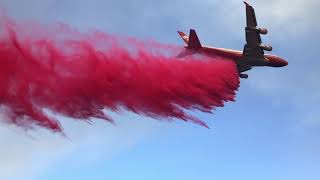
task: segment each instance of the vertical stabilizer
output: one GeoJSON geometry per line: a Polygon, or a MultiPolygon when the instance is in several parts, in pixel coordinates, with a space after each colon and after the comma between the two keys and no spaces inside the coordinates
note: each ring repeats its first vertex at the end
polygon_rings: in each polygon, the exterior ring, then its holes
{"type": "Polygon", "coordinates": [[[199,39],[194,29],[190,29],[189,39],[188,46],[189,49],[200,49],[202,47],[199,39]]]}
{"type": "Polygon", "coordinates": [[[198,49],[202,47],[199,39],[194,29],[190,29],[190,33],[188,37],[184,32],[178,31],[178,32],[180,36],[183,40],[185,42],[186,48],[190,49],[194,49],[194,50],[198,49]]]}

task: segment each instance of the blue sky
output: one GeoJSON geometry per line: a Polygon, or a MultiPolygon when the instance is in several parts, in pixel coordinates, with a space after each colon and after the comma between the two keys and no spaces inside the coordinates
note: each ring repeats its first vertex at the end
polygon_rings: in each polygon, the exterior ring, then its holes
{"type": "MultiPolygon", "coordinates": [[[[98,121],[91,125],[62,118],[61,120],[70,139],[64,138],[41,129],[34,131],[25,132],[18,128],[3,124],[0,128],[0,179],[9,180],[93,179],[98,180],[161,180],[166,179],[179,180],[208,179],[231,180],[236,179],[251,180],[298,180],[302,179],[315,180],[320,179],[320,115],[319,111],[320,101],[320,63],[318,59],[320,25],[318,8],[320,4],[318,0],[277,0],[263,1],[250,1],[255,8],[259,24],[268,28],[271,32],[262,40],[274,46],[274,53],[289,60],[289,66],[281,69],[263,68],[255,69],[249,72],[249,79],[241,81],[236,103],[226,103],[226,107],[218,109],[213,115],[194,112],[196,116],[206,121],[212,128],[208,130],[193,124],[180,122],[160,122],[126,112],[112,115],[119,121],[117,126],[98,121]]],[[[205,1],[187,0],[138,1],[128,0],[90,0],[0,0],[0,4],[10,16],[22,21],[37,21],[49,24],[57,22],[67,23],[83,31],[95,29],[111,33],[128,35],[146,39],[155,39],[165,43],[182,44],[175,30],[187,30],[194,27],[203,43],[215,46],[242,49],[244,42],[244,6],[241,0],[222,1],[210,0],[205,1]]]]}

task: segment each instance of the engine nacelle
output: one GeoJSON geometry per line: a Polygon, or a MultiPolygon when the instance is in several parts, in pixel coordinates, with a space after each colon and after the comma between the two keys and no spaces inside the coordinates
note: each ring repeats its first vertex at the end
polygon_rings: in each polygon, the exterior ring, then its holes
{"type": "Polygon", "coordinates": [[[272,46],[263,44],[262,43],[259,47],[263,49],[264,50],[268,51],[272,51],[273,47],[272,49],[272,46]]]}
{"type": "Polygon", "coordinates": [[[239,77],[245,79],[249,78],[248,77],[248,75],[246,74],[239,74],[239,77]]]}
{"type": "Polygon", "coordinates": [[[269,32],[268,31],[266,28],[262,28],[250,27],[246,27],[246,30],[250,31],[251,30],[256,31],[261,34],[265,35],[269,32]]]}
{"type": "Polygon", "coordinates": [[[258,28],[259,33],[265,35],[269,32],[268,31],[266,28],[258,28]]]}

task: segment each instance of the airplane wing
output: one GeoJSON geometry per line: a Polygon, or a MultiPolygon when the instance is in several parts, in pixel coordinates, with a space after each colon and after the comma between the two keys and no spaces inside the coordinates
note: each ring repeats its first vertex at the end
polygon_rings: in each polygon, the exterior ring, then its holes
{"type": "Polygon", "coordinates": [[[255,14],[253,7],[246,2],[244,2],[246,6],[246,26],[245,30],[246,36],[246,44],[244,47],[243,54],[244,58],[252,58],[257,59],[264,58],[264,50],[271,51],[272,47],[271,46],[260,44],[262,43],[260,34],[267,34],[267,29],[263,28],[257,28],[257,22],[255,14]]]}
{"type": "Polygon", "coordinates": [[[253,7],[248,4],[245,1],[246,5],[246,21],[247,25],[246,30],[246,37],[247,45],[253,47],[255,47],[261,44],[261,40],[260,33],[258,33],[258,31],[253,30],[257,27],[257,23],[255,13],[253,7]]]}

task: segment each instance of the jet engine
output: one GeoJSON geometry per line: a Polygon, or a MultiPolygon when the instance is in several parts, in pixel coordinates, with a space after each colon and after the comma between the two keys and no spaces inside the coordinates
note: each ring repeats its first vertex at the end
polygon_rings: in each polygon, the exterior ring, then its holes
{"type": "Polygon", "coordinates": [[[252,30],[256,31],[261,34],[265,35],[269,32],[268,31],[266,28],[262,28],[250,27],[246,27],[246,30],[250,30],[248,31],[252,30]]]}
{"type": "Polygon", "coordinates": [[[265,35],[269,32],[268,31],[266,28],[258,28],[259,33],[265,35]]]}
{"type": "Polygon", "coordinates": [[[248,77],[248,75],[246,74],[239,74],[239,77],[245,79],[249,78],[248,77]]]}
{"type": "Polygon", "coordinates": [[[271,47],[273,46],[262,44],[258,46],[264,50],[268,51],[272,51],[273,48],[271,47]]]}

